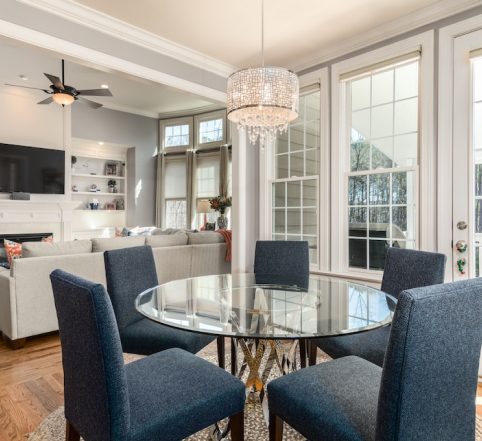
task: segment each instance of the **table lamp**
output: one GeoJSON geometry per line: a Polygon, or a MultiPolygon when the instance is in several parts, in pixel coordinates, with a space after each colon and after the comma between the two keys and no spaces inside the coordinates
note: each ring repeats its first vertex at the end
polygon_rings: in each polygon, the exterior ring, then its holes
{"type": "Polygon", "coordinates": [[[213,212],[216,211],[212,209],[209,200],[199,200],[197,203],[197,213],[204,213],[204,222],[203,226],[200,230],[205,230],[206,225],[207,221],[207,213],[213,212]]]}

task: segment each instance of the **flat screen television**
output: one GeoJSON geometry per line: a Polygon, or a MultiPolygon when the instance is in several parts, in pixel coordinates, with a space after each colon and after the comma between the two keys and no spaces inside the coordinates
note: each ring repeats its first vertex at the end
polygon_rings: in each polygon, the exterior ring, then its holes
{"type": "Polygon", "coordinates": [[[0,144],[0,192],[25,192],[35,194],[64,194],[65,180],[65,152],[61,150],[57,150],[6,144],[0,144]]]}

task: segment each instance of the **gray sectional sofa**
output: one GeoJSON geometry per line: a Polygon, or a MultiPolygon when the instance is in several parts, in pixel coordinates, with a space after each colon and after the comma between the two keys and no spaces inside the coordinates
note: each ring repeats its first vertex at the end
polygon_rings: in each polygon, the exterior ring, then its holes
{"type": "Polygon", "coordinates": [[[205,275],[231,273],[231,264],[225,260],[226,244],[223,235],[213,232],[201,232],[197,233],[178,231],[170,231],[154,230],[150,236],[135,236],[115,238],[100,238],[67,242],[27,242],[22,245],[22,259],[14,260],[11,269],[0,268],[0,330],[11,344],[13,348],[19,348],[23,346],[27,337],[58,330],[58,326],[53,297],[49,276],[53,270],[59,268],[90,280],[106,285],[103,251],[150,244],[153,250],[159,283],[164,283],[172,280],[205,275]]]}

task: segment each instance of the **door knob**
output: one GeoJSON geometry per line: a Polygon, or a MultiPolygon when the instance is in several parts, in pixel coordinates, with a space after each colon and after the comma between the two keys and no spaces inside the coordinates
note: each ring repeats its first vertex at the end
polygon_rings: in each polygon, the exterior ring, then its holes
{"type": "Polygon", "coordinates": [[[467,242],[463,240],[458,240],[456,244],[456,249],[460,252],[462,253],[466,251],[467,247],[467,242]]]}

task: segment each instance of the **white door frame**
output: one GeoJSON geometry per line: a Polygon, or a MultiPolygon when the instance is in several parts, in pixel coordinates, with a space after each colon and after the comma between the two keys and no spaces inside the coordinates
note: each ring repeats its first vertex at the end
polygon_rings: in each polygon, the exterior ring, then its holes
{"type": "MultiPolygon", "coordinates": [[[[464,276],[457,274],[456,262],[461,255],[454,250],[454,245],[457,240],[468,238],[469,231],[453,233],[457,226],[453,225],[453,209],[454,205],[453,180],[446,177],[452,177],[454,173],[454,166],[453,161],[455,148],[460,147],[460,143],[454,140],[454,94],[454,44],[457,37],[482,29],[482,15],[480,15],[441,29],[439,36],[439,79],[438,102],[438,150],[437,205],[437,250],[447,255],[447,266],[445,280],[447,282],[468,277],[468,273],[464,276]]],[[[471,224],[472,220],[468,219],[461,219],[471,224]]],[[[458,101],[457,106],[462,105],[458,101]]]]}

